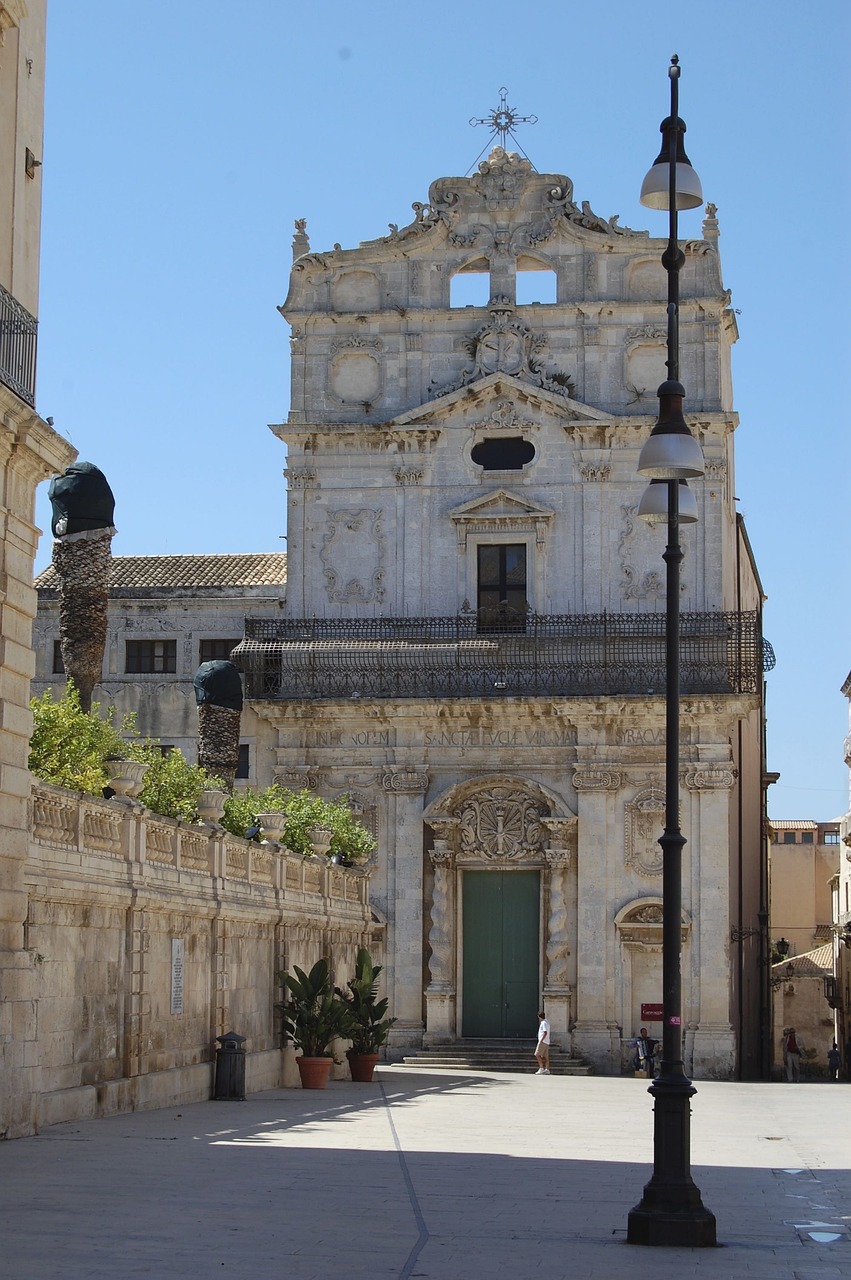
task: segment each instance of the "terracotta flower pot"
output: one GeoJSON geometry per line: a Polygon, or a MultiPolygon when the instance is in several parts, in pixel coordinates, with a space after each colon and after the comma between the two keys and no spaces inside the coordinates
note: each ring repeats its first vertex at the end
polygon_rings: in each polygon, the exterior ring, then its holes
{"type": "Polygon", "coordinates": [[[348,1050],[347,1054],[351,1075],[353,1082],[364,1083],[372,1082],[374,1070],[379,1058],[378,1053],[366,1054],[359,1054],[348,1050]]]}
{"type": "Polygon", "coordinates": [[[306,1057],[302,1055],[296,1059],[301,1079],[302,1087],[306,1089],[323,1089],[327,1083],[333,1059],[329,1057],[306,1057]]]}

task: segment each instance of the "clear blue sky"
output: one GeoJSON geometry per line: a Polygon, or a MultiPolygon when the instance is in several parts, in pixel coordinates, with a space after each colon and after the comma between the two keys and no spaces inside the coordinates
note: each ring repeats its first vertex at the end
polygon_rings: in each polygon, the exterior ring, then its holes
{"type": "MultiPolygon", "coordinates": [[[[288,329],[275,309],[286,297],[294,217],[306,217],[313,249],[352,245],[406,222],[435,177],[466,173],[487,139],[467,121],[496,107],[501,84],[519,113],[539,116],[518,138],[539,170],[570,175],[577,199],[629,226],[665,234],[657,216],[638,205],[640,181],[658,151],[658,125],[668,108],[668,56],[679,53],[689,154],[719,215],[724,276],[740,315],[733,370],[738,413],[736,487],[767,594],[766,631],[779,659],[768,680],[769,766],[783,775],[771,794],[772,816],[832,819],[848,806],[848,772],[841,759],[848,707],[838,691],[851,666],[848,503],[849,476],[848,361],[849,66],[851,9],[847,1],[717,0],[712,4],[569,3],[410,4],[223,0],[49,0],[38,408],[109,478],[117,499],[115,554],[278,550],[285,546],[284,450],[265,425],[285,418],[288,405],[288,329]]],[[[51,558],[46,484],[39,495],[40,569],[51,558]]],[[[681,235],[699,235],[700,211],[682,217],[681,235]]]]}

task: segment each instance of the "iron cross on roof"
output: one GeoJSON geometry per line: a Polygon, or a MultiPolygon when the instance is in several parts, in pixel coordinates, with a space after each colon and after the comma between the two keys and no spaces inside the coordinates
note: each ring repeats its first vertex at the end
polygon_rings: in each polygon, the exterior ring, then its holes
{"type": "Polygon", "coordinates": [[[504,85],[499,91],[499,104],[487,115],[478,116],[473,115],[470,122],[474,129],[476,124],[490,124],[490,133],[489,142],[499,134],[499,145],[505,147],[505,138],[509,138],[520,147],[514,134],[514,128],[519,124],[537,124],[537,115],[518,115],[516,110],[508,104],[507,89],[504,85]]]}

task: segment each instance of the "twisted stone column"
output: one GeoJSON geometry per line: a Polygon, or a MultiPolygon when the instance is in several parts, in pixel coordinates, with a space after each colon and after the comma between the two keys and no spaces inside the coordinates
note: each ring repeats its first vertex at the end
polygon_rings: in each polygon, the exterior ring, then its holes
{"type": "Polygon", "coordinates": [[[434,820],[430,824],[435,833],[433,848],[428,852],[434,872],[431,908],[431,923],[428,938],[430,949],[429,971],[430,981],[426,993],[426,1031],[423,1042],[436,1043],[454,1039],[456,1034],[456,993],[454,960],[456,927],[455,892],[455,842],[457,835],[458,819],[434,820]]]}

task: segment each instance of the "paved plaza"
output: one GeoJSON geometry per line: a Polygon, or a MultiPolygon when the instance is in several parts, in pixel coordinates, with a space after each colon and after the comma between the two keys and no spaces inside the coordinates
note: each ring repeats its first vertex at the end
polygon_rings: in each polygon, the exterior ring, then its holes
{"type": "Polygon", "coordinates": [[[651,1172],[653,1115],[645,1081],[620,1079],[444,1072],[381,1067],[372,1086],[333,1081],[324,1092],[284,1090],[252,1095],[244,1102],[208,1102],[52,1127],[38,1136],[0,1145],[3,1274],[11,1280],[235,1276],[253,1280],[361,1280],[524,1280],[541,1274],[549,1280],[651,1276],[656,1280],[832,1280],[851,1276],[850,1086],[843,1084],[701,1084],[693,1103],[692,1168],[705,1203],[717,1216],[719,1248],[707,1250],[647,1249],[626,1244],[627,1217],[651,1172]]]}

